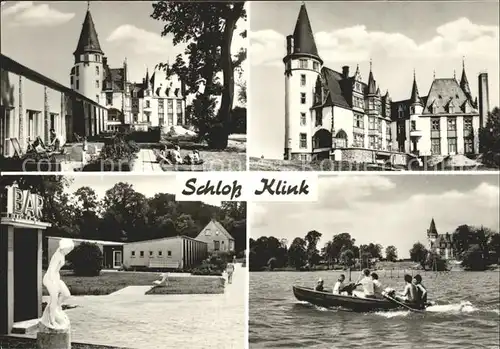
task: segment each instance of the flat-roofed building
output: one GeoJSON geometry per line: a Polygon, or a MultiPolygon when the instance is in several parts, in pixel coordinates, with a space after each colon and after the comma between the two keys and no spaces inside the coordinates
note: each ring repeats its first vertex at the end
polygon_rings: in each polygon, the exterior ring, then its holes
{"type": "Polygon", "coordinates": [[[124,265],[126,268],[181,269],[188,268],[200,264],[207,256],[207,243],[185,236],[176,236],[150,240],[126,243],[123,248],[124,252],[124,265]]]}

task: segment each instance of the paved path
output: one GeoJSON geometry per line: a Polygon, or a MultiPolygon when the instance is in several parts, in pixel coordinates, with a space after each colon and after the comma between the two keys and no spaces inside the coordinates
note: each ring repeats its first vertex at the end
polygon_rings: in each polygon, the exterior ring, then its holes
{"type": "Polygon", "coordinates": [[[150,286],[128,286],[117,291],[113,293],[109,294],[109,296],[120,296],[141,295],[145,295],[147,291],[148,291],[154,286],[152,285],[150,286]]]}
{"type": "MultiPolygon", "coordinates": [[[[236,349],[245,348],[246,298],[245,294],[248,281],[248,269],[236,263],[232,284],[226,284],[225,294],[193,295],[153,295],[136,294],[133,286],[130,293],[104,296],[76,296],[69,299],[67,303],[78,306],[65,312],[70,317],[72,331],[71,336],[73,341],[87,343],[141,349],[187,348],[194,349],[236,349]]],[[[29,334],[25,337],[35,338],[37,334],[29,334]]]]}
{"type": "Polygon", "coordinates": [[[137,159],[134,160],[133,172],[163,172],[160,165],[156,160],[156,157],[152,149],[141,149],[137,155],[137,159]]]}

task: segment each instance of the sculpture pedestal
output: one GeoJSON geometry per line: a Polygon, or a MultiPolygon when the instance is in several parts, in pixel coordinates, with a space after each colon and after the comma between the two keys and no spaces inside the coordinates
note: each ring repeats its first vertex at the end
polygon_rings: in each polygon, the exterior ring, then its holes
{"type": "Polygon", "coordinates": [[[71,349],[70,328],[58,330],[49,328],[40,323],[37,335],[37,349],[71,349]]]}

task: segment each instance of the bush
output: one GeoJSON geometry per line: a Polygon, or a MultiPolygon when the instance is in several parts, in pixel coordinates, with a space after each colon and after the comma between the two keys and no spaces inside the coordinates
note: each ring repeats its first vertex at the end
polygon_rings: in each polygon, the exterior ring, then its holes
{"type": "Polygon", "coordinates": [[[98,276],[102,268],[103,260],[103,255],[97,244],[90,243],[86,242],[81,242],[67,257],[68,261],[70,262],[75,275],[80,276],[98,276]]]}

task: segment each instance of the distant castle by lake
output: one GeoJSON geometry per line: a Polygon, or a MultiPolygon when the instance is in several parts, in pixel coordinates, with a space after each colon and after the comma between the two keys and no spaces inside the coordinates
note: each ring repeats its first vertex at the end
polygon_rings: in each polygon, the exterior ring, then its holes
{"type": "Polygon", "coordinates": [[[456,247],[453,239],[453,235],[449,234],[448,232],[444,234],[438,234],[438,233],[434,219],[432,218],[429,229],[427,231],[428,243],[428,247],[429,251],[435,252],[442,257],[447,260],[456,258],[456,247]]]}

